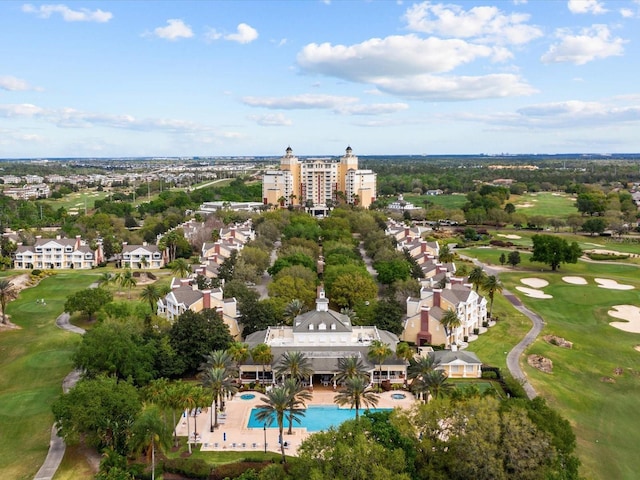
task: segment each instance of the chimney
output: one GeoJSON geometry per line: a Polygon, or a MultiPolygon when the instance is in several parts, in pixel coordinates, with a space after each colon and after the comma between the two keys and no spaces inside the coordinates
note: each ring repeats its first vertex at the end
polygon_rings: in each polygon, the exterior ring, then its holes
{"type": "Polygon", "coordinates": [[[427,250],[427,242],[425,241],[421,241],[421,253],[425,253],[427,250]]]}
{"type": "Polygon", "coordinates": [[[61,237],[58,233],[56,236],[56,240],[60,240],[61,238],[61,237]]]}
{"type": "Polygon", "coordinates": [[[221,244],[217,243],[215,244],[215,248],[214,252],[217,254],[221,253],[220,252],[220,245],[221,244]]]}
{"type": "Polygon", "coordinates": [[[406,237],[410,237],[410,229],[409,227],[405,227],[404,232],[404,236],[406,237]]]}
{"type": "Polygon", "coordinates": [[[433,289],[434,306],[439,307],[441,307],[441,297],[442,289],[433,289]]]}
{"type": "Polygon", "coordinates": [[[180,282],[180,286],[190,286],[190,280],[188,279],[180,279],[179,282],[180,282]]]}
{"type": "Polygon", "coordinates": [[[429,315],[430,307],[428,306],[422,306],[420,312],[420,331],[423,332],[428,332],[429,330],[429,315]]]}
{"type": "Polygon", "coordinates": [[[210,309],[211,307],[211,291],[210,289],[208,290],[204,290],[202,291],[203,297],[203,309],[210,309]]]}

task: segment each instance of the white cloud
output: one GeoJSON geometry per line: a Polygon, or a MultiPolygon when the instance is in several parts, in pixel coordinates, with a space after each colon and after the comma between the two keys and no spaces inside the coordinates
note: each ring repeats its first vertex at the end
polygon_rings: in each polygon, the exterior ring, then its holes
{"type": "Polygon", "coordinates": [[[456,5],[432,4],[430,1],[411,6],[407,11],[405,17],[409,29],[414,31],[456,38],[473,38],[483,41],[512,44],[523,44],[543,35],[540,28],[525,23],[530,19],[530,15],[520,13],[506,14],[496,7],[485,6],[473,7],[467,11],[456,5]]]}
{"type": "Polygon", "coordinates": [[[258,34],[257,30],[245,23],[240,23],[237,27],[237,32],[233,34],[229,34],[224,36],[225,40],[234,41],[243,44],[250,43],[258,38],[258,34]]]}
{"type": "MultiPolygon", "coordinates": [[[[303,94],[299,95],[286,97],[246,97],[242,99],[245,104],[254,107],[283,110],[300,110],[319,109],[330,110],[337,114],[352,115],[378,115],[392,113],[405,110],[410,107],[404,103],[394,103],[360,104],[358,98],[352,97],[312,94],[303,94]]],[[[255,120],[261,117],[254,116],[251,118],[255,120]]]]}
{"type": "Polygon", "coordinates": [[[223,35],[215,29],[213,28],[208,28],[206,32],[205,33],[205,40],[210,41],[214,41],[220,39],[223,35]]]}
{"type": "Polygon", "coordinates": [[[588,13],[595,14],[602,14],[607,12],[607,9],[604,8],[603,3],[597,0],[568,0],[568,8],[572,13],[579,14],[584,14],[588,13]]]}
{"type": "Polygon", "coordinates": [[[633,10],[625,8],[621,8],[619,11],[622,17],[627,18],[631,18],[635,16],[635,12],[633,10]]]}
{"type": "Polygon", "coordinates": [[[618,37],[612,38],[609,30],[606,25],[594,25],[590,28],[586,28],[576,35],[571,34],[571,32],[564,30],[558,30],[555,35],[560,38],[560,42],[551,46],[549,50],[541,57],[541,61],[545,63],[555,63],[568,62],[578,65],[582,65],[594,60],[606,58],[612,56],[619,56],[623,54],[623,45],[628,42],[618,37]]]}
{"type": "Polygon", "coordinates": [[[598,101],[592,101],[588,102],[577,100],[536,104],[521,108],[514,112],[498,112],[485,115],[469,113],[455,115],[456,120],[479,122],[513,128],[557,129],[562,128],[572,129],[578,127],[586,128],[590,127],[603,126],[614,128],[618,126],[635,124],[640,122],[640,96],[628,96],[598,101]]]}
{"type": "Polygon", "coordinates": [[[159,38],[166,39],[166,40],[175,41],[181,38],[190,38],[194,36],[193,32],[190,26],[186,24],[180,19],[170,19],[166,21],[168,25],[164,27],[158,27],[154,29],[153,34],[159,38]]]}
{"type": "Polygon", "coordinates": [[[305,70],[354,81],[370,82],[379,77],[399,77],[427,73],[438,73],[447,72],[459,66],[481,58],[504,58],[504,49],[495,49],[485,45],[478,45],[455,39],[440,39],[433,37],[423,39],[411,34],[404,36],[390,36],[382,39],[374,38],[352,46],[311,43],[305,46],[297,56],[297,64],[305,70]]]}
{"type": "Polygon", "coordinates": [[[64,21],[71,22],[92,22],[103,23],[107,22],[113,18],[113,14],[99,9],[92,11],[85,8],[78,10],[73,10],[62,4],[54,4],[36,6],[29,4],[22,5],[22,11],[26,13],[31,13],[36,15],[41,18],[48,18],[55,13],[59,13],[62,17],[64,21]]]}
{"type": "Polygon", "coordinates": [[[0,106],[0,117],[10,118],[19,117],[36,117],[45,114],[45,110],[32,104],[4,104],[0,106]]]}
{"type": "Polygon", "coordinates": [[[379,104],[369,104],[347,105],[341,106],[335,109],[336,112],[341,114],[354,115],[369,116],[389,114],[407,110],[410,106],[405,103],[381,103],[379,104]]]}
{"type": "Polygon", "coordinates": [[[21,79],[11,76],[0,76],[0,89],[10,91],[20,91],[37,90],[41,90],[31,86],[25,81],[21,79]]]}
{"type": "Polygon", "coordinates": [[[264,115],[252,115],[248,117],[251,120],[262,126],[290,126],[294,123],[282,114],[268,114],[264,115]]]}
{"type": "Polygon", "coordinates": [[[556,125],[574,126],[579,125],[587,126],[600,125],[608,125],[614,123],[640,122],[640,103],[619,106],[614,101],[605,102],[588,102],[572,100],[568,101],[533,105],[519,110],[516,112],[530,123],[539,126],[545,126],[547,122],[556,125]]]}
{"type": "Polygon", "coordinates": [[[260,107],[272,109],[282,109],[286,110],[299,109],[335,109],[346,104],[352,104],[358,102],[357,98],[351,97],[327,95],[307,94],[284,97],[244,97],[241,102],[253,107],[260,107]]]}
{"type": "Polygon", "coordinates": [[[418,75],[403,79],[395,79],[391,77],[377,82],[377,86],[380,90],[407,98],[434,101],[457,101],[529,95],[537,92],[535,89],[515,75],[511,74],[492,74],[483,76],[446,76],[418,75]]]}

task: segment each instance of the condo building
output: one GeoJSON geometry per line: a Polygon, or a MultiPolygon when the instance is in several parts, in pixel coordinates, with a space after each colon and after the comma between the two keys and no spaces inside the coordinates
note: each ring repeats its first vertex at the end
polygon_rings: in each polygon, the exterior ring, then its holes
{"type": "Polygon", "coordinates": [[[376,198],[376,174],[371,170],[358,170],[358,157],[353,154],[351,147],[347,147],[344,155],[338,159],[330,158],[316,158],[300,159],[294,155],[292,150],[289,146],[280,162],[280,170],[267,170],[264,175],[263,184],[263,201],[264,205],[295,206],[301,206],[311,210],[322,211],[341,201],[361,206],[365,208],[369,207],[376,198]]]}

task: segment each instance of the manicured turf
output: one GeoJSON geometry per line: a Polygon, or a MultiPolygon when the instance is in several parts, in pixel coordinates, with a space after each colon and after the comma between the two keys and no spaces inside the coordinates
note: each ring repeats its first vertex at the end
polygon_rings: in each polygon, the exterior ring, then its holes
{"type": "Polygon", "coordinates": [[[547,217],[562,218],[574,213],[579,213],[575,205],[576,201],[575,198],[568,195],[548,192],[541,192],[537,193],[529,193],[519,196],[512,195],[507,202],[513,203],[518,213],[522,213],[528,216],[541,215],[547,217]]]}
{"type": "MultiPolygon", "coordinates": [[[[640,411],[637,407],[637,400],[640,395],[640,353],[632,348],[640,342],[640,335],[621,331],[608,325],[613,319],[606,314],[612,305],[630,304],[640,306],[640,281],[636,267],[588,264],[580,262],[576,265],[564,265],[560,272],[552,273],[547,270],[534,276],[550,282],[543,292],[553,295],[553,299],[542,300],[519,295],[524,303],[543,317],[546,323],[543,333],[557,335],[575,343],[573,349],[565,349],[548,344],[540,337],[529,349],[527,354],[539,354],[553,360],[553,374],[544,374],[526,364],[526,356],[523,362],[525,372],[536,390],[571,421],[579,440],[578,453],[583,464],[583,474],[589,478],[635,479],[640,468],[640,461],[636,447],[640,440],[640,411]],[[634,285],[637,289],[625,291],[600,288],[594,281],[596,277],[614,279],[621,283],[634,285]],[[567,275],[583,276],[589,283],[585,286],[571,285],[561,279],[567,275]],[[618,367],[622,369],[622,375],[615,375],[614,370],[618,367]],[[602,380],[612,378],[613,384],[602,380]]],[[[502,273],[500,277],[506,287],[513,293],[518,293],[514,286],[521,285],[519,279],[533,275],[528,273],[502,273]]]]}
{"type": "Polygon", "coordinates": [[[450,209],[459,209],[467,202],[466,195],[412,195],[408,194],[403,196],[406,201],[412,203],[417,207],[424,208],[424,202],[429,201],[435,205],[450,209]]]}
{"type": "Polygon", "coordinates": [[[60,394],[62,381],[72,368],[71,354],[79,339],[77,335],[64,332],[55,326],[55,319],[61,313],[67,295],[87,286],[96,279],[95,275],[62,273],[43,280],[38,286],[22,291],[18,299],[7,305],[7,311],[13,322],[22,329],[0,331],[0,423],[0,470],[2,478],[21,479],[32,479],[47,455],[53,418],[50,409],[51,402],[60,394]],[[45,298],[46,306],[35,302],[38,298],[45,298]]]}

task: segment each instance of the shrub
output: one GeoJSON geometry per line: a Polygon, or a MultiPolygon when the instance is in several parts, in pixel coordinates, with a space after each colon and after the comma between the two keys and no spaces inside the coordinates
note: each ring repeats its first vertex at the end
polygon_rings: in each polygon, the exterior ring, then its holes
{"type": "Polygon", "coordinates": [[[479,328],[474,328],[473,330],[473,334],[475,335],[479,335],[479,328]]]}
{"type": "Polygon", "coordinates": [[[34,269],[33,271],[32,269],[31,275],[35,277],[41,276],[43,274],[42,270],[38,269],[34,269]]]}
{"type": "Polygon", "coordinates": [[[466,343],[468,343],[469,337],[467,336],[463,336],[463,341],[466,343]]]}
{"type": "Polygon", "coordinates": [[[217,466],[211,473],[210,480],[223,480],[226,478],[234,478],[238,477],[246,472],[253,470],[254,472],[258,472],[270,464],[270,462],[258,462],[254,461],[250,462],[245,461],[230,463],[217,466]]]}
{"type": "Polygon", "coordinates": [[[486,328],[488,327],[488,323],[489,322],[485,321],[483,323],[482,321],[482,326],[486,328]]]}
{"type": "Polygon", "coordinates": [[[173,473],[183,475],[189,478],[207,480],[211,472],[211,468],[203,459],[178,458],[173,459],[167,459],[164,463],[164,472],[173,473]]]}
{"type": "Polygon", "coordinates": [[[586,255],[592,260],[621,260],[628,259],[630,255],[626,254],[618,254],[620,255],[612,254],[589,253],[586,255]]]}
{"type": "Polygon", "coordinates": [[[498,377],[496,372],[494,371],[483,371],[482,374],[482,378],[485,379],[497,380],[498,377]]]}

